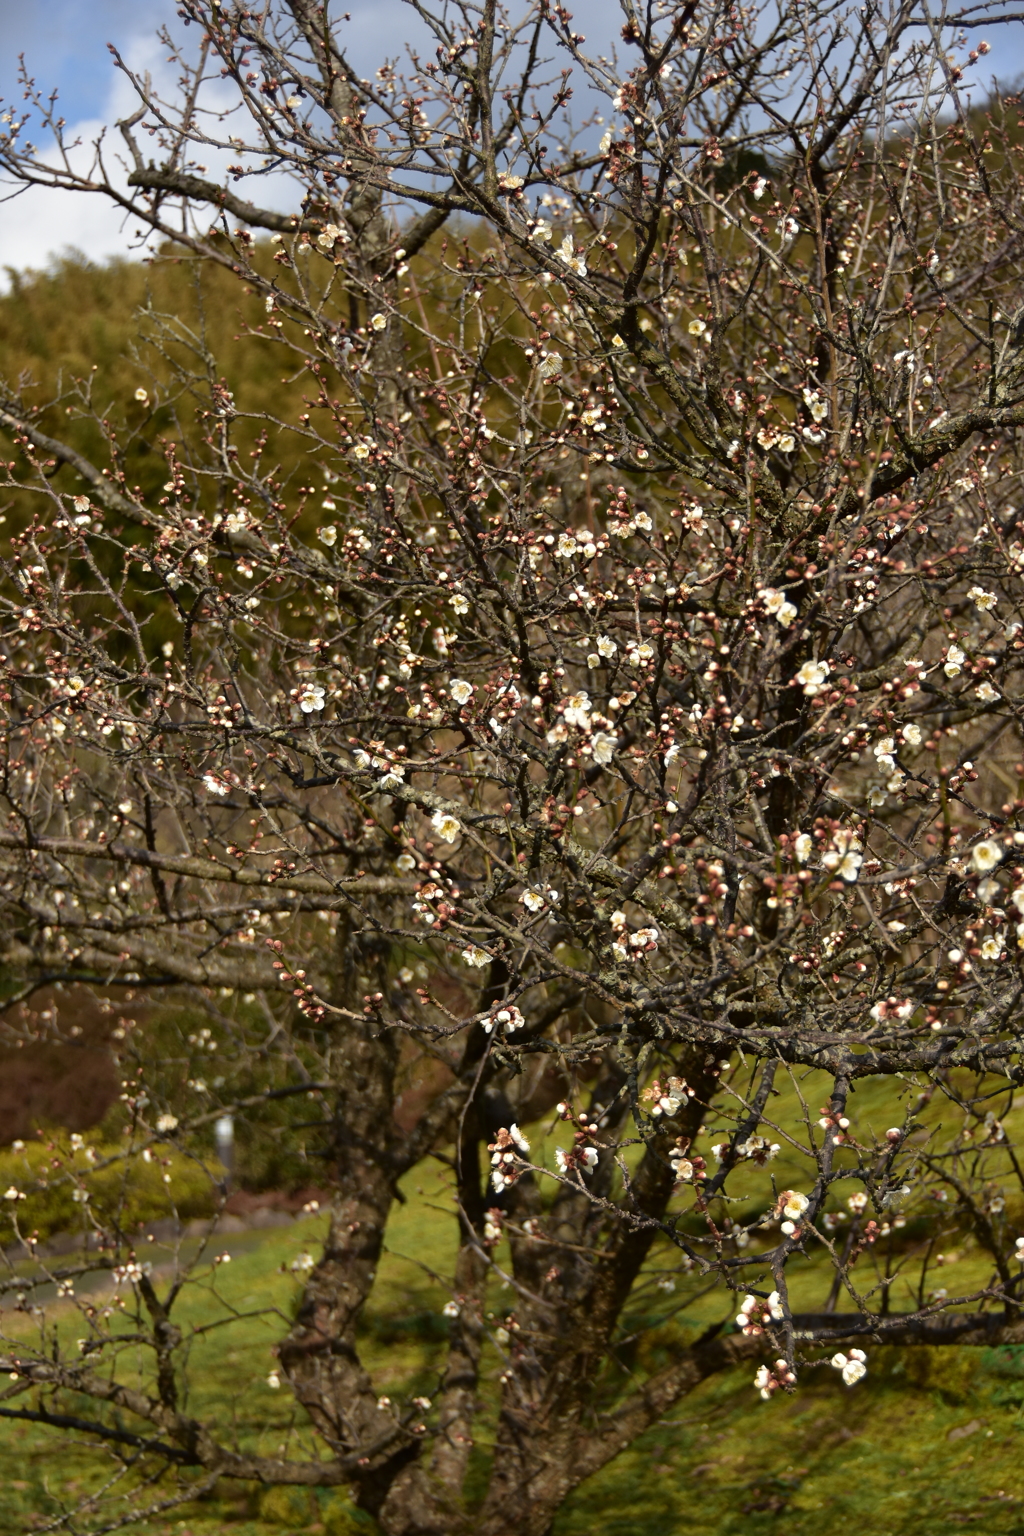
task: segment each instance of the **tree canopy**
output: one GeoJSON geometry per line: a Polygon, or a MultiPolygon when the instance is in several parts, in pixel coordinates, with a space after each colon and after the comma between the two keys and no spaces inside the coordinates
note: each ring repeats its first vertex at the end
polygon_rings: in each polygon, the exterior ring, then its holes
{"type": "MultiPolygon", "coordinates": [[[[102,1532],[224,1481],[348,1487],[389,1536],[545,1536],[566,1497],[712,1373],[744,1360],[762,1398],[798,1390],[802,1371],[825,1364],[855,1389],[875,1343],[1021,1343],[1021,1174],[1014,1142],[1024,935],[1021,456],[1024,366],[1017,99],[997,94],[981,113],[964,93],[999,17],[983,6],[937,20],[922,6],[624,4],[616,58],[596,54],[559,4],[413,6],[437,48],[360,80],[345,56],[344,25],[312,0],[183,4],[179,96],[164,101],[119,58],[139,105],[118,127],[130,173],[120,180],[103,142],[84,171],[47,96],[32,84],[0,134],[6,176],[111,198],[154,242],[138,317],[135,391],[99,396],[89,339],[50,399],[12,377],[0,397],[10,524],[0,594],[2,960],[20,998],[72,982],[177,999],[211,1021],[168,1038],[121,1026],[124,1146],[58,1161],[90,1238],[61,1284],[106,1267],[120,1287],[112,1307],[78,1297],[85,1337],[9,1334],[0,1415],[30,1415],[102,1442],[120,1464],[115,1506],[91,1497],[66,1520],[102,1532]],[[189,1406],[190,1328],[177,1322],[190,1286],[218,1287],[208,1254],[179,1246],[166,1273],[149,1272],[116,1205],[93,1209],[90,1179],[174,1147],[220,1181],[209,1130],[227,1112],[302,1141],[330,1195],[326,1236],[279,1331],[273,1375],[303,1415],[296,1448],[275,1453],[189,1406]],[[445,1343],[429,1393],[383,1395],[359,1354],[358,1331],[402,1177],[431,1157],[447,1169],[445,1219],[458,1231],[445,1343]],[[669,1363],[631,1376],[621,1368],[627,1316],[655,1272],[672,1316],[712,1293],[721,1317],[703,1334],[674,1335],[669,1363]],[[960,1295],[934,1283],[935,1245],[955,1238],[984,1254],[984,1276],[960,1295]],[[470,1476],[482,1425],[489,1441],[484,1491],[470,1476]]],[[[0,1283],[23,1297],[50,1277],[43,1262],[0,1283]]],[[[17,1212],[30,1184],[7,1190],[11,1229],[35,1252],[17,1212]]]]}

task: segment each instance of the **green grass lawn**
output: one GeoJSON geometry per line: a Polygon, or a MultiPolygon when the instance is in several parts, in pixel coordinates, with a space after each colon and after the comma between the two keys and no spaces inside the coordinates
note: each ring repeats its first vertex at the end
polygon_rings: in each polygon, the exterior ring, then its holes
{"type": "MultiPolygon", "coordinates": [[[[851,1390],[827,1364],[804,1371],[796,1394],[761,1402],[753,1388],[754,1364],[708,1381],[666,1421],[575,1494],[556,1522],[554,1536],[690,1536],[756,1536],[760,1531],[799,1536],[852,1522],[859,1536],[937,1535],[982,1522],[987,1532],[1024,1535],[1024,1351],[869,1348],[869,1375],[851,1390]]],[[[269,1387],[274,1344],[286,1326],[300,1288],[289,1266],[304,1252],[315,1253],[324,1218],[313,1215],[286,1228],[215,1239],[210,1252],[231,1255],[186,1292],[177,1319],[186,1329],[204,1327],[190,1345],[190,1410],[219,1424],[222,1437],[253,1450],[299,1454],[313,1446],[287,1391],[269,1387]]],[[[405,1180],[406,1203],[395,1206],[375,1292],[363,1323],[362,1352],[381,1390],[399,1396],[433,1390],[448,1328],[442,1314],[455,1237],[444,1170],[431,1162],[405,1180]]],[[[0,1533],[40,1530],[67,1504],[113,1476],[116,1465],[69,1438],[31,1426],[0,1422],[0,1533]]],[[[341,1492],[255,1491],[223,1483],[212,1496],[142,1523],[143,1536],[270,1536],[274,1532],[354,1536],[374,1529],[341,1492]]],[[[663,1364],[686,1335],[734,1311],[720,1294],[697,1299],[698,1281],[679,1274],[670,1293],[654,1283],[674,1259],[667,1247],[658,1253],[626,1326],[650,1324],[629,1362],[640,1373],[663,1364]]],[[[953,1295],[987,1282],[992,1260],[969,1242],[951,1240],[940,1277],[953,1295]]],[[[814,1249],[790,1269],[793,1307],[821,1305],[824,1255],[814,1249]]],[[[761,1181],[808,1188],[806,1166],[787,1145],[761,1181]]],[[[74,1301],[48,1303],[45,1326],[71,1341],[86,1331],[74,1301]]],[[[857,1118],[893,1124],[899,1105],[873,1086],[860,1094],[857,1118]]],[[[917,1262],[913,1243],[906,1250],[907,1274],[894,1291],[893,1310],[913,1304],[917,1262]]],[[[775,1111],[779,1124],[800,1129],[796,1088],[785,1083],[775,1111]]],[[[483,1397],[491,1401],[503,1360],[494,1348],[486,1359],[483,1397]]],[[[482,1479],[493,1421],[484,1414],[478,1430],[477,1472],[482,1479]]],[[[824,1083],[802,1085],[812,1116],[822,1100],[824,1083]]],[[[3,1324],[8,1335],[36,1325],[7,1310],[3,1324]]],[[[928,1117],[955,1126],[955,1112],[947,1105],[930,1108],[928,1117]]],[[[551,1164],[542,1128],[534,1129],[534,1155],[551,1164]]],[[[874,1253],[854,1271],[859,1285],[870,1285],[874,1253]]],[[[500,1315],[510,1300],[496,1284],[489,1305],[500,1315]]],[[[151,1244],[148,1255],[164,1273],[171,1255],[151,1244]]],[[[110,1281],[104,1276],[87,1300],[110,1300],[110,1281]]],[[[1007,1184],[1007,1212],[1020,1204],[1007,1184]]],[[[834,1204],[858,1186],[843,1184],[834,1204]]]]}

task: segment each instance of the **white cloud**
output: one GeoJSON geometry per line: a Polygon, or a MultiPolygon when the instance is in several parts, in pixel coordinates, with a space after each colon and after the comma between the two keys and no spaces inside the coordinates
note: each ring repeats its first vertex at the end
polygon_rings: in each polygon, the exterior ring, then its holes
{"type": "MultiPolygon", "coordinates": [[[[155,86],[173,100],[177,93],[178,71],[155,36],[158,25],[169,25],[191,53],[196,34],[185,31],[176,20],[174,0],[49,0],[24,0],[5,8],[0,0],[0,87],[9,102],[20,102],[13,61],[22,50],[40,88],[46,92],[56,83],[69,110],[83,114],[66,133],[69,140],[81,139],[80,160],[106,124],[105,146],[112,166],[124,150],[114,122],[134,109],[137,101],[130,85],[100,45],[108,36],[134,71],[149,71],[155,86]]],[[[0,180],[0,289],[7,287],[3,269],[45,269],[53,257],[74,249],[93,260],[138,253],[137,222],[96,194],[76,194],[33,187],[12,197],[13,188],[0,180]]],[[[404,0],[346,0],[351,22],[339,26],[339,36],[357,74],[370,76],[387,55],[404,65],[407,45],[417,44],[429,58],[433,51],[422,23],[404,0]]],[[[577,10],[585,17],[589,51],[600,53],[612,49],[620,20],[618,0],[590,0],[577,10]]],[[[297,191],[283,176],[237,184],[239,192],[254,201],[286,210],[297,207],[297,191]]],[[[999,37],[1002,79],[1010,79],[1024,67],[1024,43],[1013,32],[999,37]]],[[[204,151],[212,179],[224,170],[231,155],[204,151]]],[[[577,108],[605,105],[590,97],[583,81],[577,79],[577,108]]],[[[218,82],[217,95],[224,101],[230,88],[218,82]]],[[[526,0],[514,0],[510,7],[513,12],[526,0]]]]}
{"type": "MultiPolygon", "coordinates": [[[[45,269],[54,256],[73,249],[96,261],[117,254],[131,254],[137,223],[99,193],[78,193],[36,185],[20,189],[6,177],[0,179],[0,197],[4,198],[0,220],[0,268],[45,269]]],[[[102,134],[104,161],[112,179],[124,185],[124,144],[114,122],[134,110],[137,100],[130,83],[122,73],[111,67],[105,96],[95,115],[70,125],[64,131],[65,144],[79,144],[68,156],[72,167],[81,174],[87,172],[95,154],[94,145],[102,134]]],[[[166,61],[166,51],[148,29],[124,40],[122,54],[132,70],[149,71],[155,84],[173,89],[175,71],[166,61]]],[[[46,132],[34,121],[22,135],[37,144],[42,161],[60,163],[46,132]]]]}
{"type": "MultiPolygon", "coordinates": [[[[126,0],[94,0],[88,9],[78,0],[56,0],[58,11],[47,24],[29,0],[16,28],[0,13],[0,42],[6,42],[8,56],[24,48],[28,65],[44,93],[56,83],[64,99],[89,112],[66,130],[66,142],[82,141],[72,163],[83,170],[91,158],[91,147],[105,126],[104,149],[110,171],[123,180],[124,147],[115,122],[135,110],[138,101],[128,79],[96,47],[97,36],[110,37],[133,72],[149,72],[156,90],[175,100],[179,73],[155,35],[160,23],[170,25],[190,55],[193,37],[176,22],[171,0],[133,0],[134,10],[126,8],[126,0]]],[[[7,286],[4,269],[45,269],[55,257],[73,250],[96,262],[115,255],[139,255],[138,222],[100,196],[35,187],[19,191],[0,179],[0,234],[0,289],[7,286]]],[[[409,44],[433,51],[427,31],[404,0],[349,0],[350,22],[339,27],[339,35],[357,73],[371,76],[387,56],[405,64],[409,44]]],[[[300,196],[285,176],[238,183],[239,194],[263,205],[292,211],[300,196]]],[[[217,178],[236,154],[203,148],[210,178],[217,178]]],[[[10,67],[0,68],[0,81],[10,102],[19,98],[10,67]]],[[[216,81],[210,96],[224,104],[230,99],[231,87],[216,81]]],[[[594,13],[617,9],[614,0],[592,0],[594,13]]],[[[36,124],[28,135],[45,150],[47,141],[36,124]]],[[[151,141],[143,133],[140,144],[148,151],[151,141]]]]}
{"type": "MultiPolygon", "coordinates": [[[[0,178],[0,250],[0,269],[46,269],[55,257],[73,250],[96,262],[118,254],[137,258],[142,252],[141,223],[102,194],[39,186],[18,188],[5,178],[0,178]]],[[[128,150],[115,123],[135,112],[139,100],[127,76],[112,68],[106,94],[97,115],[67,127],[64,143],[78,146],[67,155],[73,169],[82,175],[91,170],[101,135],[104,166],[112,183],[127,192],[128,150]]],[[[170,102],[177,96],[178,71],[154,36],[150,32],[130,38],[120,49],[127,65],[137,75],[149,74],[153,90],[170,102]]],[[[272,207],[292,208],[299,198],[289,179],[276,174],[258,182],[243,183],[239,189],[243,196],[272,207]]],[[[209,178],[220,179],[236,152],[204,147],[209,178]]],[[[233,103],[232,87],[211,81],[203,100],[207,108],[233,103]]],[[[58,157],[42,129],[35,124],[23,134],[38,145],[43,162],[58,163],[58,157]]],[[[145,132],[136,131],[138,142],[146,157],[156,148],[145,132]]],[[[177,222],[171,206],[167,207],[168,220],[177,222]]]]}
{"type": "MultiPolygon", "coordinates": [[[[5,269],[46,269],[53,257],[73,249],[95,261],[118,253],[128,253],[129,237],[122,212],[98,196],[81,193],[73,194],[32,186],[4,205],[0,231],[0,264],[5,269]]],[[[96,132],[99,124],[85,125],[96,132]]]]}

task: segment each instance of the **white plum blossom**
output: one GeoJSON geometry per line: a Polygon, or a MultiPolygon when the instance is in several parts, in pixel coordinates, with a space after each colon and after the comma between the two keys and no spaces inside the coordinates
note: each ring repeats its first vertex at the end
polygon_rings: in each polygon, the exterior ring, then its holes
{"type": "Polygon", "coordinates": [[[562,372],[563,365],[562,356],[558,352],[542,353],[538,371],[541,377],[547,379],[562,372]]]}
{"type": "Polygon", "coordinates": [[[878,760],[880,766],[890,771],[895,770],[896,764],[893,755],[895,748],[895,740],[890,734],[879,739],[873,749],[874,755],[878,760]]]}
{"type": "Polygon", "coordinates": [[[305,714],[322,711],[325,705],[325,690],[323,686],[308,681],[302,685],[298,692],[297,701],[301,712],[305,714]]]}
{"type": "Polygon", "coordinates": [[[707,326],[705,320],[696,318],[688,323],[688,333],[695,336],[703,336],[707,330],[707,326]]]}
{"type": "Polygon", "coordinates": [[[842,856],[835,869],[841,880],[846,880],[847,885],[855,885],[860,874],[860,867],[864,861],[864,856],[854,848],[842,856]]]}
{"type": "Polygon", "coordinates": [[[601,766],[607,766],[611,763],[618,739],[613,735],[605,732],[596,732],[592,738],[591,743],[591,753],[595,762],[601,766]]]}
{"type": "MultiPolygon", "coordinates": [[[[888,1018],[894,1018],[903,1019],[911,1017],[914,1011],[914,1003],[910,998],[899,1001],[884,1000],[875,1004],[870,1011],[870,1016],[878,1022],[888,1018]]],[[[901,931],[891,929],[893,925],[889,925],[891,931],[901,931]]]]}
{"type": "Polygon", "coordinates": [[[793,850],[794,856],[798,863],[805,864],[813,851],[813,840],[810,834],[804,832],[797,835],[793,843],[793,850]]]}
{"type": "Polygon", "coordinates": [[[847,883],[854,883],[858,880],[863,858],[859,838],[841,828],[834,836],[833,841],[835,846],[822,857],[822,865],[836,874],[847,883]]]}
{"type": "Polygon", "coordinates": [[[768,614],[774,616],[781,627],[788,628],[797,616],[798,611],[795,605],[789,601],[784,593],[772,588],[759,589],[758,596],[763,603],[768,614]]]}
{"type": "Polygon", "coordinates": [[[456,615],[463,615],[469,611],[469,603],[465,596],[459,593],[455,593],[449,600],[451,606],[456,615]]]}
{"type": "Polygon", "coordinates": [[[998,690],[988,681],[984,680],[977,686],[976,691],[978,697],[982,702],[989,703],[994,701],[999,698],[998,690]]]}
{"type": "Polygon", "coordinates": [[[151,1267],[150,1263],[140,1264],[133,1260],[121,1266],[115,1267],[111,1274],[116,1286],[120,1286],[126,1280],[133,1285],[137,1285],[143,1276],[151,1272],[151,1267]]]}
{"type": "Polygon", "coordinates": [[[178,1118],[174,1115],[170,1113],[163,1113],[157,1118],[156,1125],[157,1131],[161,1133],[167,1133],[176,1129],[178,1125],[178,1118]]]}
{"type": "Polygon", "coordinates": [[[772,1291],[765,1301],[751,1294],[746,1295],[735,1320],[736,1325],[748,1336],[762,1334],[765,1324],[784,1319],[784,1309],[779,1291],[772,1291]]]}
{"type": "Polygon", "coordinates": [[[572,235],[566,235],[561,244],[558,251],[558,256],[565,265],[578,276],[584,277],[588,274],[584,256],[576,256],[572,235]]]}
{"type": "Polygon", "coordinates": [[[998,604],[998,598],[996,594],[985,590],[979,586],[974,586],[969,589],[968,596],[973,603],[983,612],[991,611],[998,604]]]}
{"type": "Polygon", "coordinates": [[[459,678],[453,678],[449,685],[449,692],[457,704],[461,706],[468,702],[474,691],[474,687],[469,682],[459,678]]]}
{"type": "Polygon", "coordinates": [[[453,843],[462,829],[461,824],[455,816],[448,812],[438,809],[431,818],[431,825],[444,842],[453,843]]]}
{"type": "Polygon", "coordinates": [[[789,1220],[794,1221],[799,1219],[808,1208],[810,1203],[808,1197],[797,1191],[787,1190],[782,1192],[780,1198],[782,1202],[782,1214],[789,1220]]]}
{"type": "Polygon", "coordinates": [[[566,698],[563,713],[563,717],[567,723],[586,729],[589,725],[590,721],[591,700],[585,690],[566,698]]]}
{"type": "Polygon", "coordinates": [[[1002,946],[997,938],[990,936],[983,941],[981,947],[981,957],[986,960],[998,960],[1003,952],[1002,946]]]}
{"type": "Polygon", "coordinates": [[[617,959],[624,960],[638,961],[657,951],[659,940],[659,930],[653,926],[642,928],[633,933],[628,933],[624,914],[617,912],[612,914],[611,925],[616,931],[617,937],[611,948],[617,959]]]}
{"type": "Polygon", "coordinates": [[[901,735],[904,742],[911,746],[915,746],[919,745],[922,739],[922,733],[920,727],[915,723],[910,723],[903,726],[901,730],[901,735]]]}
{"type": "Polygon", "coordinates": [[[819,423],[824,420],[828,413],[828,406],[826,400],[818,389],[811,389],[805,387],[802,392],[804,401],[815,423],[819,423]]]}
{"type": "Polygon", "coordinates": [[[796,1378],[785,1359],[776,1359],[773,1369],[763,1364],[759,1367],[754,1379],[754,1384],[763,1399],[768,1400],[779,1388],[792,1385],[796,1378]]]}
{"type": "Polygon", "coordinates": [[[830,670],[830,664],[826,661],[806,661],[796,674],[795,681],[801,685],[805,696],[814,697],[825,683],[830,670]]]}
{"type": "Polygon", "coordinates": [[[203,783],[208,792],[220,795],[227,795],[229,788],[227,782],[217,775],[212,772],[207,772],[203,778],[203,783]]]}
{"type": "Polygon", "coordinates": [[[520,1172],[515,1166],[517,1155],[525,1156],[530,1151],[530,1143],[515,1123],[508,1128],[502,1127],[498,1129],[494,1142],[489,1145],[488,1150],[492,1153],[491,1162],[492,1166],[491,1181],[496,1192],[500,1194],[504,1189],[516,1183],[520,1172]]]}
{"type": "Polygon", "coordinates": [[[611,659],[616,653],[618,648],[616,642],[608,636],[600,636],[596,643],[596,648],[599,655],[605,659],[611,659]]]}
{"type": "MultiPolygon", "coordinates": [[[[511,1033],[523,1027],[525,1023],[524,1016],[517,1007],[510,1005],[498,1009],[489,1019],[483,1021],[483,1028],[486,1034],[492,1033],[496,1028],[501,1029],[506,1033],[511,1033]]],[[[511,1133],[515,1139],[518,1135],[517,1126],[511,1126],[511,1133]]],[[[527,1143],[524,1150],[530,1150],[527,1143]]]]}
{"type": "Polygon", "coordinates": [[[461,957],[466,964],[474,968],[481,968],[490,963],[491,957],[486,951],[477,946],[471,946],[463,951],[461,957]]]}
{"type": "Polygon", "coordinates": [[[736,1146],[735,1152],[738,1157],[751,1160],[762,1166],[776,1157],[781,1149],[781,1143],[771,1143],[759,1135],[752,1135],[736,1146]]]}
{"type": "Polygon", "coordinates": [[[687,1104],[694,1095],[682,1078],[673,1075],[663,1084],[657,1080],[648,1088],[644,1090],[642,1097],[646,1100],[653,1100],[651,1112],[653,1117],[666,1116],[671,1117],[678,1113],[679,1109],[687,1104]]]}
{"type": "Polygon", "coordinates": [[[960,674],[965,657],[964,651],[957,645],[951,644],[948,648],[946,661],[943,668],[946,677],[952,678],[960,674]]]}
{"type": "Polygon", "coordinates": [[[853,1348],[846,1354],[840,1352],[831,1357],[830,1364],[842,1373],[842,1379],[846,1385],[851,1386],[864,1377],[867,1373],[866,1356],[863,1351],[853,1348]]]}
{"type": "Polygon", "coordinates": [[[986,874],[996,867],[1003,859],[1005,850],[999,842],[994,839],[989,839],[976,844],[972,851],[972,865],[975,871],[986,874]]]}

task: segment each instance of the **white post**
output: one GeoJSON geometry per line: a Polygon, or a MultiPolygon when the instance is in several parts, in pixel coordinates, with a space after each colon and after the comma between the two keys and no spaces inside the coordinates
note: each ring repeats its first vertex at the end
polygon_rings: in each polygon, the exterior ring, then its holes
{"type": "Polygon", "coordinates": [[[229,1184],[233,1175],[234,1165],[234,1123],[233,1116],[228,1113],[218,1118],[215,1124],[215,1136],[218,1156],[225,1170],[225,1184],[229,1184]]]}

